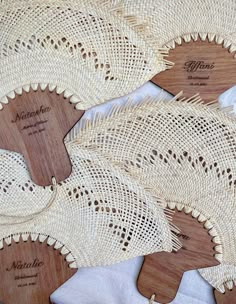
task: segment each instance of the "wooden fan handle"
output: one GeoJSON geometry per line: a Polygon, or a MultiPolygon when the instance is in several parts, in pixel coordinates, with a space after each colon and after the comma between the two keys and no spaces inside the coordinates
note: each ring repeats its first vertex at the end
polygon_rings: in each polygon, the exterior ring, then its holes
{"type": "Polygon", "coordinates": [[[184,269],[181,269],[182,267],[175,268],[177,261],[174,265],[168,258],[169,253],[165,253],[160,257],[153,255],[146,256],[143,265],[141,272],[138,279],[138,289],[141,294],[150,299],[153,294],[155,294],[155,300],[161,303],[168,303],[175,298],[178,289],[183,275],[184,269]],[[148,281],[145,279],[148,278],[148,281]]]}
{"type": "Polygon", "coordinates": [[[16,95],[14,99],[9,99],[9,103],[3,106],[5,107],[0,112],[0,148],[21,153],[25,158],[32,180],[37,184],[41,186],[47,186],[52,185],[52,177],[55,177],[58,184],[69,176],[72,170],[70,159],[64,144],[64,138],[71,129],[82,116],[85,111],[79,111],[75,109],[75,105],[70,102],[69,98],[64,98],[64,94],[57,94],[55,90],[51,92],[48,87],[43,92],[40,88],[35,91],[31,88],[29,92],[23,91],[22,95],[16,95]]]}
{"type": "Polygon", "coordinates": [[[219,263],[214,257],[215,250],[212,248],[216,245],[211,241],[211,237],[208,232],[204,227],[203,223],[199,223],[198,220],[189,215],[188,215],[183,212],[176,211],[173,217],[173,223],[180,228],[181,232],[178,236],[184,246],[178,252],[166,253],[167,252],[156,253],[146,256],[138,278],[137,285],[138,289],[142,295],[149,299],[154,293],[156,296],[156,301],[163,303],[169,303],[175,298],[183,273],[188,270],[197,269],[218,265],[219,263]]]}

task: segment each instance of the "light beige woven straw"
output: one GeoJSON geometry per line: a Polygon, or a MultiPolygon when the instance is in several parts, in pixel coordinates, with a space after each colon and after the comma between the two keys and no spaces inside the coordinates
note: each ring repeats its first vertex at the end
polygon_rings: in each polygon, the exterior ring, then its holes
{"type": "Polygon", "coordinates": [[[196,40],[199,38],[206,41],[207,37],[210,41],[216,40],[216,43],[222,44],[232,52],[236,51],[236,22],[235,18],[236,2],[233,0],[216,1],[212,0],[177,0],[173,1],[153,0],[110,0],[116,10],[122,10],[123,14],[132,16],[142,23],[146,23],[149,29],[149,35],[153,37],[153,44],[158,47],[167,46],[174,49],[176,45],[181,44],[182,40],[189,42],[191,39],[196,40]]]}
{"type": "MultiPolygon", "coordinates": [[[[50,188],[39,187],[31,182],[24,160],[19,154],[0,150],[0,232],[1,246],[11,243],[12,239],[18,241],[21,234],[25,241],[29,237],[43,241],[49,236],[47,242],[62,250],[71,267],[109,264],[133,257],[157,251],[178,249],[180,245],[174,233],[177,229],[168,222],[169,216],[165,214],[157,198],[152,196],[134,180],[120,171],[119,167],[109,163],[100,152],[88,150],[73,142],[67,142],[67,146],[73,165],[73,173],[67,180],[50,188]]],[[[146,30],[144,24],[138,24],[133,17],[114,15],[110,4],[105,1],[49,0],[0,1],[0,108],[17,94],[22,94],[22,90],[29,91],[31,86],[35,91],[40,86],[43,91],[49,84],[49,90],[62,94],[76,105],[76,109],[85,109],[109,99],[128,93],[148,80],[155,74],[169,66],[168,61],[163,60],[166,50],[156,51],[141,36],[146,30]]]]}
{"type": "Polygon", "coordinates": [[[158,251],[170,251],[174,249],[178,249],[180,245],[175,234],[178,230],[168,222],[170,214],[165,214],[157,197],[153,196],[146,190],[114,164],[105,159],[100,151],[85,148],[86,144],[82,145],[75,140],[66,142],[73,167],[73,171],[70,177],[61,183],[50,187],[40,187],[32,183],[23,158],[20,154],[1,150],[0,151],[0,247],[11,243],[12,239],[18,242],[21,234],[26,241],[30,236],[33,241],[38,238],[42,242],[49,236],[47,242],[51,245],[55,243],[55,248],[60,249],[63,254],[69,254],[65,257],[72,267],[90,266],[111,264],[133,257],[158,251]]]}
{"type": "MultiPolygon", "coordinates": [[[[179,0],[173,1],[151,0],[120,0],[110,0],[113,4],[114,10],[118,11],[122,11],[122,14],[131,16],[141,23],[145,23],[149,29],[149,38],[152,42],[154,49],[166,46],[172,50],[183,42],[195,41],[199,39],[204,40],[214,41],[218,44],[221,44],[232,53],[236,51],[236,21],[235,17],[236,5],[236,1],[232,0],[219,1],[207,0],[179,0]]],[[[217,287],[220,291],[224,292],[223,282],[230,289],[234,280],[236,285],[236,269],[227,265],[217,267],[214,269],[205,270],[200,272],[213,286],[217,287]]],[[[234,246],[230,243],[226,244],[229,251],[232,247],[232,256],[234,256],[234,246]]]]}
{"type": "Polygon", "coordinates": [[[6,96],[14,99],[15,93],[20,94],[23,86],[28,92],[30,84],[33,88],[39,83],[43,89],[49,83],[52,89],[57,87],[58,94],[64,92],[66,97],[71,97],[71,101],[77,104],[77,109],[86,109],[94,105],[116,97],[124,95],[138,87],[157,73],[168,67],[170,63],[162,58],[167,50],[154,50],[149,46],[149,42],[143,39],[146,31],[145,25],[137,23],[134,18],[127,16],[120,17],[112,12],[111,5],[105,1],[101,0],[92,1],[88,0],[9,0],[0,0],[0,7],[0,106],[7,102],[6,96]]]}
{"type": "Polygon", "coordinates": [[[155,99],[147,99],[137,106],[127,105],[125,109],[119,108],[114,109],[108,118],[99,118],[92,124],[90,123],[76,135],[79,146],[100,151],[110,163],[116,164],[124,172],[137,181],[152,194],[161,198],[170,209],[176,208],[191,214],[201,222],[206,221],[205,225],[216,244],[215,249],[218,253],[214,256],[223,264],[200,272],[214,286],[222,292],[222,284],[227,282],[227,286],[231,286],[236,277],[236,201],[235,197],[236,177],[236,119],[218,109],[216,104],[204,106],[198,96],[187,100],[176,101],[176,97],[171,102],[155,99]]]}

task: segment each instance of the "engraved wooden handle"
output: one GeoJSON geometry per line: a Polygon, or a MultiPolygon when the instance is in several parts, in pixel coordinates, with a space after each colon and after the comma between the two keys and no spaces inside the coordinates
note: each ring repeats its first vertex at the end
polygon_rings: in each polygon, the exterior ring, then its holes
{"type": "Polygon", "coordinates": [[[220,45],[213,42],[197,40],[186,43],[183,41],[180,46],[176,45],[175,49],[171,49],[168,58],[168,60],[174,63],[174,67],[158,74],[152,79],[152,82],[174,95],[178,94],[182,90],[185,97],[190,97],[198,93],[199,93],[203,100],[206,102],[217,100],[219,95],[236,84],[236,62],[234,58],[234,53],[231,53],[225,48],[220,45]]]}
{"type": "Polygon", "coordinates": [[[48,88],[43,91],[39,89],[36,91],[31,90],[15,97],[13,100],[9,100],[9,102],[0,113],[0,148],[17,152],[23,155],[27,163],[32,180],[37,184],[41,186],[46,186],[50,185],[53,176],[58,183],[67,178],[70,174],[72,169],[70,160],[63,141],[65,136],[82,116],[85,112],[76,110],[69,100],[62,95],[58,95],[55,91],[50,92],[48,88]]]}

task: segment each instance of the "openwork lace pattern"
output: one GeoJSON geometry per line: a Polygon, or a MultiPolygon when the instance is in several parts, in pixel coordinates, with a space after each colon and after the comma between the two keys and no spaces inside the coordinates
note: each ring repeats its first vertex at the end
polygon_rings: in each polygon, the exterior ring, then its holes
{"type": "Polygon", "coordinates": [[[167,54],[166,50],[154,50],[144,38],[145,26],[136,23],[134,19],[124,15],[115,14],[111,4],[101,1],[70,0],[66,1],[45,1],[33,0],[21,1],[10,0],[0,2],[0,58],[1,70],[0,79],[1,83],[0,94],[0,103],[4,103],[6,96],[11,96],[13,91],[30,84],[53,84],[60,88],[65,88],[74,94],[80,109],[86,109],[94,105],[119,96],[125,95],[150,79],[157,73],[171,65],[162,57],[167,54]]]}
{"type": "Polygon", "coordinates": [[[73,167],[73,172],[69,178],[57,185],[57,194],[50,208],[46,208],[53,192],[53,187],[40,187],[32,183],[23,159],[20,154],[1,150],[0,159],[0,231],[1,247],[5,243],[10,244],[12,239],[19,240],[19,236],[37,238],[43,241],[49,236],[48,241],[51,245],[55,240],[64,245],[63,250],[72,254],[75,267],[102,265],[110,264],[140,255],[158,251],[169,251],[179,248],[180,244],[173,232],[178,231],[168,221],[171,215],[165,215],[160,202],[134,180],[111,163],[99,152],[81,147],[76,143],[72,142],[67,144],[73,167]],[[28,218],[22,222],[21,217],[28,218]]]}
{"type": "Polygon", "coordinates": [[[177,208],[193,215],[201,222],[205,222],[206,227],[217,245],[216,249],[217,253],[215,257],[223,264],[215,269],[202,270],[201,274],[213,285],[222,291],[221,285],[225,282],[236,278],[236,257],[235,253],[236,247],[235,229],[236,225],[236,201],[235,197],[236,179],[236,129],[235,118],[230,115],[219,110],[215,104],[204,105],[198,96],[188,99],[181,99],[180,95],[168,103],[160,98],[144,100],[141,104],[136,106],[128,105],[124,108],[116,107],[111,111],[110,116],[105,118],[101,117],[96,118],[93,123],[88,123],[80,130],[78,135],[74,135],[74,140],[82,147],[99,150],[111,162],[120,167],[123,172],[136,180],[153,195],[161,198],[164,205],[172,209],[177,208]],[[230,265],[231,273],[229,277],[225,276],[225,265],[230,265]]]}

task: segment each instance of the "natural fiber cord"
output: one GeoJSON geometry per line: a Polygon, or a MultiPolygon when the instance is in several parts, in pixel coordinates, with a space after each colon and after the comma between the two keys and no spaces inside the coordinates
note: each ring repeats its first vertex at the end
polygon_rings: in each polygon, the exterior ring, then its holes
{"type": "Polygon", "coordinates": [[[182,38],[185,42],[189,42],[191,39],[196,40],[200,37],[200,39],[205,40],[208,38],[211,41],[215,40],[217,44],[222,44],[232,52],[236,51],[236,21],[235,16],[236,6],[236,2],[232,0],[215,1],[211,0],[177,0],[173,1],[153,0],[109,0],[113,3],[113,7],[122,6],[123,14],[131,16],[141,23],[145,23],[149,29],[149,36],[152,41],[154,46],[159,47],[167,46],[171,48],[175,48],[175,45],[182,44],[182,38]]]}
{"type": "Polygon", "coordinates": [[[205,222],[205,226],[217,245],[215,249],[217,253],[214,257],[222,262],[221,266],[201,271],[205,278],[218,289],[222,291],[222,283],[236,279],[236,202],[235,198],[236,176],[236,119],[218,109],[216,104],[203,105],[201,100],[198,96],[185,100],[176,101],[180,95],[169,102],[159,99],[147,99],[137,106],[128,105],[124,108],[115,107],[107,118],[97,117],[94,122],[89,122],[80,130],[71,135],[79,147],[98,151],[103,154],[110,163],[120,167],[123,172],[138,182],[154,196],[160,197],[164,205],[172,209],[176,207],[180,210],[190,213],[201,222],[205,222]]]}
{"type": "Polygon", "coordinates": [[[166,50],[154,50],[149,46],[149,42],[143,39],[146,29],[145,24],[136,24],[135,19],[125,15],[119,16],[113,13],[114,9],[109,2],[101,0],[91,1],[87,0],[70,0],[66,1],[60,0],[1,0],[0,5],[0,95],[0,106],[8,101],[6,97],[14,98],[15,93],[20,94],[22,87],[26,89],[39,83],[43,88],[48,84],[56,86],[59,94],[66,90],[65,95],[71,97],[71,101],[77,104],[77,109],[86,109],[94,105],[119,96],[125,95],[149,80],[157,73],[169,67],[170,63],[162,58],[167,54],[166,50]]]}

